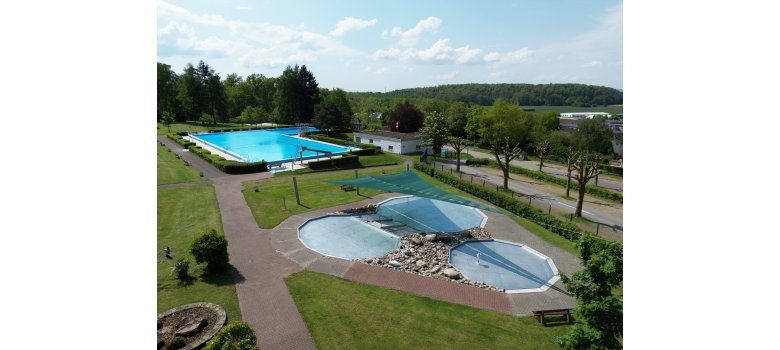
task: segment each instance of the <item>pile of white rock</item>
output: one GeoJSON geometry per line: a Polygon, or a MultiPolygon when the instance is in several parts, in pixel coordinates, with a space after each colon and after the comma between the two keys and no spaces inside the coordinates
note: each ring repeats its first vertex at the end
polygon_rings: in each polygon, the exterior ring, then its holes
{"type": "Polygon", "coordinates": [[[449,248],[464,241],[479,239],[490,239],[491,235],[481,228],[477,227],[457,234],[439,233],[415,234],[401,237],[400,247],[378,258],[361,259],[361,261],[369,265],[380,266],[417,274],[422,276],[457,282],[490,290],[503,292],[504,290],[484,283],[467,279],[453,266],[448,263],[449,248]]]}

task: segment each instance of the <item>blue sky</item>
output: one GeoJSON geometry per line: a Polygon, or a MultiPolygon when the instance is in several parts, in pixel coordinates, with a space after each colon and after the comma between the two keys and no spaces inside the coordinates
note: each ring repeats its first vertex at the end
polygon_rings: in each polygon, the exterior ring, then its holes
{"type": "Polygon", "coordinates": [[[172,66],[179,73],[186,63],[203,60],[224,77],[230,73],[278,76],[288,64],[306,65],[315,75],[321,87],[339,87],[349,91],[386,91],[402,88],[461,83],[581,83],[623,88],[623,1],[420,1],[395,0],[391,2],[349,1],[177,1],[167,0],[157,2],[157,59],[172,66]]]}

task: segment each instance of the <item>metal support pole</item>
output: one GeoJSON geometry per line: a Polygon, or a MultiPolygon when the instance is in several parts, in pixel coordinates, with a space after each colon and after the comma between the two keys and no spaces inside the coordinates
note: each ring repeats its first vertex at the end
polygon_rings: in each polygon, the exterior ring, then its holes
{"type": "Polygon", "coordinates": [[[283,204],[286,211],[287,209],[286,204],[286,200],[285,197],[282,197],[283,201],[283,204]]]}
{"type": "Polygon", "coordinates": [[[486,180],[483,180],[483,187],[485,187],[485,184],[486,180]]]}
{"type": "Polygon", "coordinates": [[[532,202],[533,197],[529,196],[529,204],[528,202],[529,206],[530,206],[532,202]]]}
{"type": "Polygon", "coordinates": [[[598,174],[599,176],[598,172],[595,177],[595,186],[598,186],[598,174]]]}
{"type": "MultiPolygon", "coordinates": [[[[357,168],[355,171],[354,169],[355,175],[356,180],[359,177],[357,168]]],[[[359,187],[356,187],[356,193],[359,197],[360,194],[359,189],[359,187]]]]}
{"type": "Polygon", "coordinates": [[[408,172],[409,170],[410,172],[410,167],[408,163],[406,166],[408,172]]]}
{"type": "Polygon", "coordinates": [[[463,180],[462,179],[462,177],[463,173],[461,172],[459,172],[459,179],[463,180]]]}
{"type": "Polygon", "coordinates": [[[473,183],[473,181],[474,175],[471,175],[471,179],[470,182],[473,183]]]}
{"type": "Polygon", "coordinates": [[[597,228],[596,233],[597,237],[599,233],[600,223],[597,223],[597,228]]]}
{"type": "Polygon", "coordinates": [[[453,171],[453,169],[450,169],[450,175],[452,175],[453,171]]]}
{"type": "Polygon", "coordinates": [[[571,223],[573,219],[573,213],[571,213],[570,216],[570,221],[569,222],[571,223]]]}
{"type": "Polygon", "coordinates": [[[511,194],[513,200],[514,198],[515,192],[512,191],[511,194]]]}
{"type": "Polygon", "coordinates": [[[298,192],[297,179],[294,175],[293,177],[294,191],[296,199],[297,204],[300,205],[299,193],[298,192]]]}
{"type": "Polygon", "coordinates": [[[551,205],[549,205],[548,212],[548,216],[551,216],[551,205]]]}
{"type": "Polygon", "coordinates": [[[499,189],[499,185],[496,185],[496,190],[498,193],[499,189]]]}

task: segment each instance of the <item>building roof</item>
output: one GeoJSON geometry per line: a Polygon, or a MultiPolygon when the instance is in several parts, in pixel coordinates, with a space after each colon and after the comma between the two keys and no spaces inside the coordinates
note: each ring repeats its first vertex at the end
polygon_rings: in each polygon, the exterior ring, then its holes
{"type": "Polygon", "coordinates": [[[364,134],[384,137],[388,138],[392,138],[402,140],[412,140],[417,139],[421,136],[418,132],[408,133],[395,132],[387,131],[359,131],[354,134],[364,134]]]}

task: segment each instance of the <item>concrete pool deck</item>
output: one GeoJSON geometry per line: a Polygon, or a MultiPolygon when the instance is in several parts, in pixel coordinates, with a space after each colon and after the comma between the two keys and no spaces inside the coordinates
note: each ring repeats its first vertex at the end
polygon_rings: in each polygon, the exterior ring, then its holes
{"type": "MultiPolygon", "coordinates": [[[[309,220],[348,208],[354,208],[377,203],[402,194],[384,193],[362,201],[301,213],[290,217],[271,230],[271,243],[276,252],[295,262],[302,268],[348,279],[357,282],[370,284],[446,301],[518,316],[530,316],[533,310],[564,308],[573,308],[576,304],[575,299],[565,291],[562,281],[557,281],[552,287],[543,292],[514,294],[495,292],[454,282],[444,281],[382,267],[371,266],[358,262],[325,256],[305,247],[298,237],[298,227],[309,220]]],[[[483,211],[488,218],[485,228],[495,238],[525,244],[546,255],[554,260],[558,270],[569,275],[581,269],[580,260],[576,256],[550,244],[520,226],[508,217],[495,213],[483,211]]]]}

